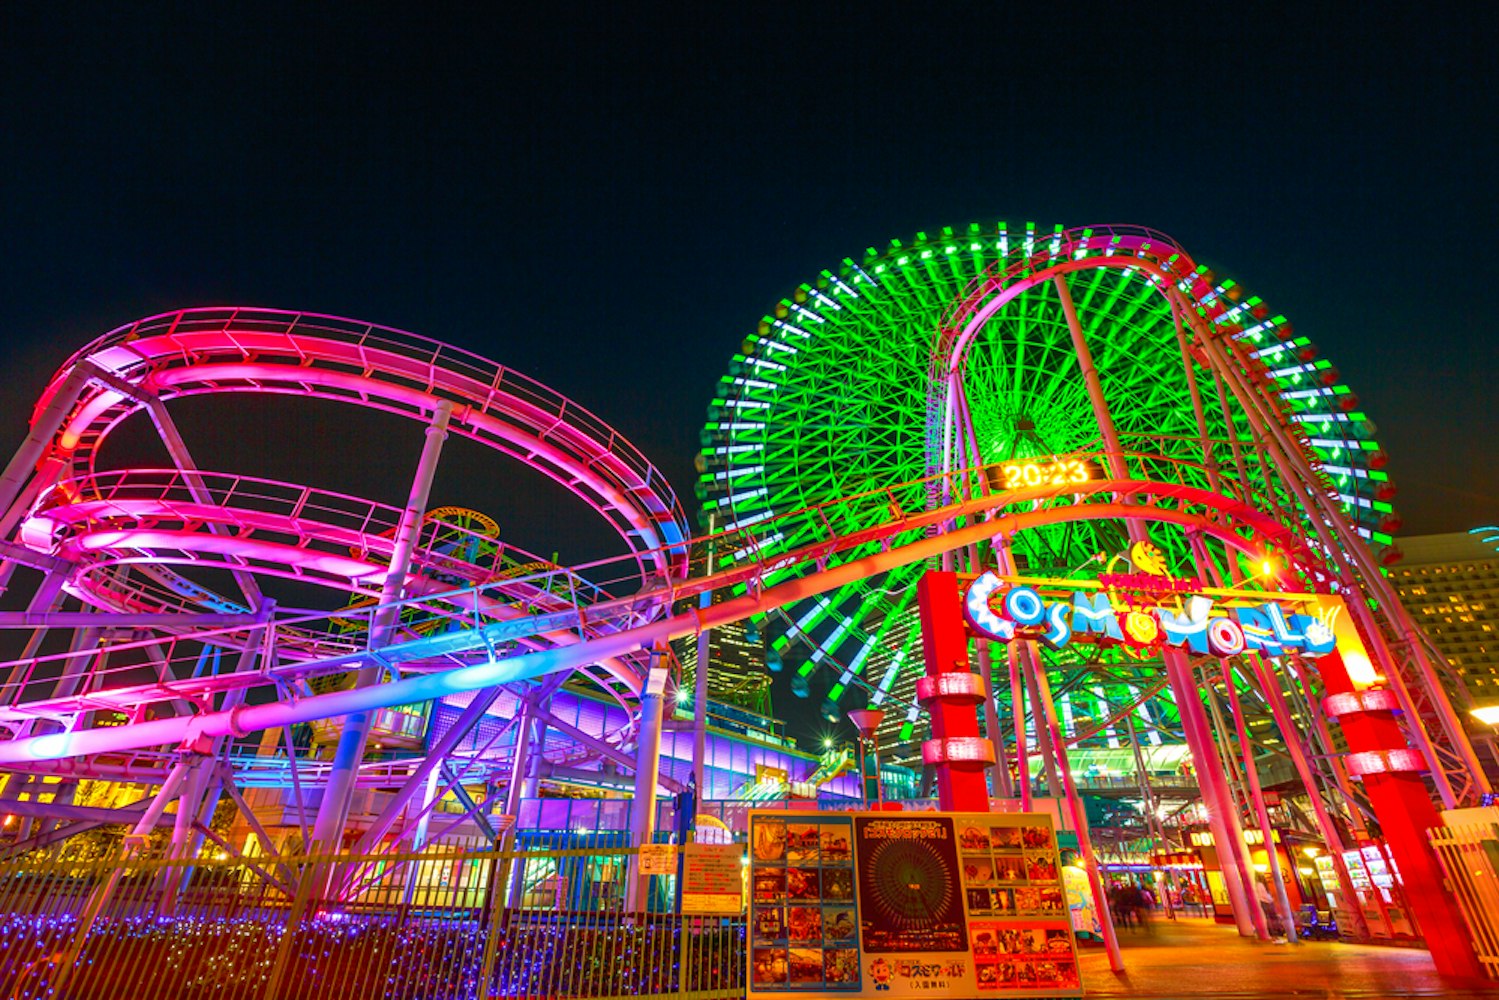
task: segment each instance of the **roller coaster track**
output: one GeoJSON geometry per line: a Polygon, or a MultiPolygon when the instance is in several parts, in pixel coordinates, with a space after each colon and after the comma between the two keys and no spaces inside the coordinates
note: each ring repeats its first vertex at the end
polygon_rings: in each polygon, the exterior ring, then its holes
{"type": "MultiPolygon", "coordinates": [[[[366,645],[354,632],[368,629],[394,554],[401,509],[317,488],[198,469],[163,405],[173,398],[250,393],[321,399],[431,422],[438,410],[451,410],[444,431],[471,439],[562,484],[611,526],[630,554],[612,568],[624,592],[686,574],[685,515],[664,476],[617,432],[584,408],[534,380],[476,355],[405,332],[330,316],[255,309],[188,309],[141,320],[86,345],[60,368],[37,404],[28,441],[0,477],[0,534],[16,533],[0,556],[44,568],[92,612],[60,617],[36,608],[35,625],[112,630],[94,650],[9,663],[0,722],[24,733],[28,721],[45,720],[70,729],[90,724],[85,712],[122,712],[127,725],[141,722],[166,691],[178,714],[211,712],[226,694],[255,687],[252,678],[206,665],[203,649],[260,651],[262,672],[286,699],[312,694],[307,684],[366,645]],[[132,413],[149,413],[178,468],[102,471],[98,463],[109,437],[132,413]],[[259,581],[268,577],[292,578],[346,593],[354,607],[336,617],[276,610],[264,603],[259,581]],[[231,574],[244,596],[219,594],[193,579],[205,568],[231,574]],[[159,633],[145,640],[129,630],[143,627],[159,633]]],[[[462,527],[426,523],[418,533],[405,579],[395,638],[522,620],[512,639],[491,628],[485,656],[544,650],[640,622],[628,616],[570,630],[530,627],[550,615],[564,622],[611,591],[492,538],[474,539],[480,559],[457,558],[449,549],[462,527]]],[[[629,710],[642,685],[645,657],[634,651],[584,664],[577,673],[629,710]]]]}
{"type": "MultiPolygon", "coordinates": [[[[967,448],[950,433],[961,398],[961,346],[1003,303],[1036,283],[1082,267],[1114,266],[1148,271],[1176,306],[1213,299],[1158,234],[1107,230],[1017,263],[982,283],[946,321],[933,358],[932,474],[917,481],[864,492],[688,541],[680,507],[661,473],[597,418],[554,392],[489,361],[413,335],[330,317],[256,310],[188,310],[144,320],[94,341],[66,364],[38,404],[32,432],[47,442],[32,468],[6,468],[0,494],[31,478],[23,501],[9,504],[6,520],[25,516],[17,538],[37,558],[70,566],[65,588],[98,612],[95,628],[146,622],[165,635],[0,664],[10,679],[0,690],[0,725],[25,733],[27,723],[45,719],[63,730],[0,743],[0,764],[21,769],[44,762],[162,748],[198,747],[213,738],[450,696],[566,671],[580,673],[628,708],[641,687],[645,649],[994,537],[1062,521],[1130,519],[1174,525],[1255,559],[1272,550],[1312,590],[1327,590],[1339,575],[1326,545],[1308,541],[1307,524],[1215,470],[1219,491],[1169,482],[1169,457],[1137,454],[1136,472],[1090,482],[977,495],[973,485],[996,481],[995,467],[967,466],[967,448]],[[100,471],[100,446],[126,416],[173,398],[242,391],[329,399],[426,420],[442,405],[453,406],[449,429],[535,468],[578,495],[613,527],[630,552],[615,560],[514,576],[497,562],[476,566],[418,542],[401,601],[333,613],[298,613],[264,606],[246,581],[258,576],[292,576],[368,599],[389,569],[398,509],[308,487],[195,469],[100,471]],[[398,611],[395,639],[372,652],[335,620],[380,612],[398,611]],[[243,604],[194,584],[181,570],[204,566],[230,571],[246,591],[243,604]],[[241,650],[258,645],[267,653],[250,669],[202,669],[204,648],[241,650]],[[308,682],[378,666],[385,682],[361,689],[314,693],[308,682]],[[688,578],[689,556],[709,544],[720,554],[717,573],[688,578]],[[121,712],[123,725],[90,729],[89,712],[121,712]],[[682,610],[683,599],[726,590],[719,604],[682,610]],[[774,550],[772,538],[812,538],[786,553],[774,550]]],[[[1206,311],[1188,319],[1212,365],[1253,382],[1255,367],[1206,323],[1206,311]]],[[[1338,501],[1300,428],[1265,410],[1299,460],[1305,482],[1328,505],[1338,501]]],[[[1432,734],[1444,725],[1402,653],[1403,696],[1432,734]]],[[[1411,628],[1397,613],[1379,624],[1397,637],[1411,628]]],[[[1441,763],[1457,769],[1462,759],[1447,748],[1441,763]]]]}
{"type": "MultiPolygon", "coordinates": [[[[378,594],[379,582],[388,571],[400,509],[338,493],[250,477],[166,470],[134,469],[83,476],[56,484],[21,526],[20,537],[27,546],[64,558],[77,566],[64,588],[92,607],[121,614],[189,614],[209,602],[215,609],[251,613],[187,583],[186,577],[163,567],[209,566],[304,580],[355,594],[378,594]],[[129,576],[112,571],[124,565],[138,570],[129,576]]],[[[404,610],[430,626],[511,619],[522,615],[556,613],[605,599],[607,592],[572,575],[546,573],[515,576],[508,566],[540,563],[539,558],[514,546],[492,542],[493,553],[475,562],[443,550],[462,529],[429,520],[418,534],[405,591],[424,598],[467,585],[471,596],[462,608],[435,598],[406,604],[404,610]]],[[[334,630],[305,628],[292,624],[277,630],[279,655],[314,660],[349,649],[348,638],[334,630]]],[[[599,686],[623,698],[639,694],[638,666],[615,659],[584,670],[599,686]]],[[[576,634],[548,632],[515,640],[531,649],[576,641],[576,634]]],[[[94,683],[107,679],[107,671],[94,670],[94,683]]]]}
{"type": "MultiPolygon", "coordinates": [[[[105,706],[140,719],[120,726],[29,737],[0,744],[0,765],[172,745],[190,745],[204,737],[246,734],[264,728],[331,717],[357,710],[414,703],[601,663],[750,615],[993,536],[1065,520],[1134,517],[1196,531],[1252,558],[1271,546],[1293,565],[1313,576],[1319,561],[1287,526],[1240,501],[1198,488],[1140,480],[1103,480],[1060,487],[1026,488],[906,514],[907,502],[919,502],[930,484],[926,479],[841,499],[690,543],[750,553],[787,518],[811,519],[826,526],[821,539],[792,552],[760,559],[742,558],[713,574],[651,584],[628,596],[486,623],[476,620],[474,627],[398,641],[375,652],[357,651],[199,677],[171,677],[56,699],[20,700],[0,715],[0,724],[28,718],[64,718],[105,706]],[[298,684],[309,678],[358,670],[372,661],[401,678],[363,689],[297,697],[298,684]],[[214,695],[257,688],[275,689],[277,700],[210,712],[214,695]],[[504,645],[561,631],[577,633],[579,641],[546,649],[504,651],[504,645]],[[747,592],[714,605],[666,613],[687,598],[740,584],[747,592]],[[206,709],[199,714],[146,719],[143,707],[179,699],[206,709]]],[[[515,586],[537,581],[521,578],[402,601],[401,608],[438,600],[453,606],[514,602],[515,586]]],[[[183,633],[176,640],[204,642],[245,634],[243,629],[220,628],[183,633]]],[[[330,616],[306,616],[268,622],[264,627],[313,630],[330,616]]],[[[600,563],[564,572],[582,579],[606,576],[600,563]]]]}
{"type": "MultiPolygon", "coordinates": [[[[64,365],[37,405],[39,416],[63,386],[65,375],[84,363],[156,399],[243,392],[328,399],[426,420],[441,399],[456,406],[449,430],[526,463],[568,488],[605,517],[646,566],[659,573],[681,572],[680,551],[671,547],[681,539],[686,519],[665,476],[620,435],[592,413],[540,383],[479,356],[410,333],[330,316],[257,309],[187,309],[146,319],[112,332],[83,348],[64,365]]],[[[140,409],[143,401],[106,384],[90,382],[70,411],[48,460],[75,477],[92,473],[104,438],[126,417],[140,409]]]]}

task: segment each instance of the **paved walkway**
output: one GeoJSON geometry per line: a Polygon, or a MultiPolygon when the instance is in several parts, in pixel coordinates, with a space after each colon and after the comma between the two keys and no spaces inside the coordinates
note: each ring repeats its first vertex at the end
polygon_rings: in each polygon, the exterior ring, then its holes
{"type": "Polygon", "coordinates": [[[1499,999],[1499,982],[1490,986],[1446,980],[1437,975],[1425,950],[1316,942],[1295,945],[1263,943],[1240,937],[1233,928],[1201,919],[1155,920],[1153,933],[1122,931],[1121,944],[1126,973],[1112,974],[1101,946],[1082,952],[1083,983],[1087,997],[1174,998],[1356,998],[1435,997],[1499,999]]]}

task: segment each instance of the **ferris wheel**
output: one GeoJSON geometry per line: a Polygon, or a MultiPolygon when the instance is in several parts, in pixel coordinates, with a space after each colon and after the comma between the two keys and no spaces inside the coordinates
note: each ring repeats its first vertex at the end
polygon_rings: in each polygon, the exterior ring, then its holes
{"type": "MultiPolygon", "coordinates": [[[[1144,478],[1229,492],[1286,523],[1316,552],[1318,517],[1251,445],[1253,431],[1245,403],[1203,354],[1192,329],[1182,329],[1165,291],[1181,296],[1212,337],[1221,338],[1258,398],[1286,426],[1322,497],[1333,500],[1349,528],[1386,560],[1399,558],[1390,533],[1399,526],[1374,427],[1334,366],[1283,316],[1232,280],[1197,265],[1168,237],[1135,227],[1046,230],[1003,223],[917,234],[823,271],[772,307],[732,360],[708,412],[698,464],[703,527],[732,529],[882,486],[933,477],[929,508],[940,506],[939,474],[988,467],[976,489],[997,490],[1104,479],[1106,442],[1090,401],[1087,370],[1095,371],[1121,446],[1144,478]],[[1092,357],[1079,355],[1068,312],[1072,312],[1092,357]]],[[[806,697],[819,670],[831,670],[824,714],[837,719],[848,691],[862,687],[871,703],[893,702],[889,736],[903,742],[913,737],[920,711],[898,697],[922,670],[912,584],[925,567],[917,563],[772,613],[764,622],[769,668],[794,663],[793,691],[806,697]]],[[[1051,577],[1094,576],[1129,545],[1128,526],[1120,519],[1059,516],[1054,523],[1016,535],[1009,544],[1018,571],[1051,577]]],[[[1060,706],[1076,727],[1117,746],[1114,728],[1086,723],[1113,719],[1152,689],[1122,649],[1093,654],[1060,706]]],[[[804,543],[818,527],[806,518],[737,557],[769,560],[804,543]]],[[[1187,571],[1195,556],[1182,532],[1150,532],[1164,565],[1187,571]]],[[[1176,723],[1165,696],[1141,701],[1139,720],[1158,737],[1176,723]]]]}

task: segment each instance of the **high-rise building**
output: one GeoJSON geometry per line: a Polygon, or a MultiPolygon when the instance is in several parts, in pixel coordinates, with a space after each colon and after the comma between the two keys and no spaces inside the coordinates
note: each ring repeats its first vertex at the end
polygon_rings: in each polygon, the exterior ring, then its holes
{"type": "Polygon", "coordinates": [[[1499,528],[1488,527],[1466,532],[1400,538],[1404,559],[1390,570],[1390,578],[1411,616],[1426,630],[1445,657],[1469,698],[1454,690],[1460,701],[1470,700],[1478,704],[1499,703],[1499,548],[1499,528]]]}

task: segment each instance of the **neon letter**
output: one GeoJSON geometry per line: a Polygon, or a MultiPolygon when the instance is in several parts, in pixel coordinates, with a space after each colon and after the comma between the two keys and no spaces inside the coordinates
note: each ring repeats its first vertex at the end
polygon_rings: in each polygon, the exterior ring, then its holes
{"type": "Polygon", "coordinates": [[[1178,614],[1163,607],[1158,609],[1158,617],[1166,638],[1167,644],[1177,646],[1185,644],[1192,653],[1209,653],[1208,631],[1208,613],[1212,605],[1211,599],[1203,596],[1191,596],[1186,599],[1184,613],[1178,614]]]}
{"type": "Polygon", "coordinates": [[[1072,603],[1072,628],[1075,634],[1101,634],[1104,638],[1116,641],[1124,641],[1117,616],[1106,593],[1100,592],[1091,595],[1081,592],[1074,592],[1072,603]]]}
{"type": "Polygon", "coordinates": [[[1003,615],[1018,625],[1024,626],[1041,624],[1045,618],[1045,606],[1039,594],[1033,588],[1021,586],[1013,588],[1006,593],[1003,603],[1003,615]]]}
{"type": "Polygon", "coordinates": [[[1236,621],[1229,618],[1216,618],[1209,621],[1207,628],[1208,641],[1212,652],[1220,656],[1238,655],[1246,650],[1246,638],[1244,632],[1236,621]]]}
{"type": "Polygon", "coordinates": [[[1057,603],[1048,606],[1046,615],[1048,630],[1041,639],[1050,649],[1060,649],[1068,644],[1072,635],[1072,630],[1068,622],[1068,605],[1057,603]]]}
{"type": "Polygon", "coordinates": [[[1014,624],[999,617],[989,607],[990,597],[1002,586],[1002,582],[994,572],[985,572],[969,586],[964,602],[965,615],[971,625],[981,633],[1002,641],[1008,641],[1014,638],[1014,624]]]}
{"type": "Polygon", "coordinates": [[[1253,650],[1258,649],[1268,656],[1279,656],[1282,651],[1282,645],[1276,638],[1270,618],[1265,612],[1263,605],[1258,608],[1235,608],[1235,615],[1244,635],[1247,648],[1253,650]]]}

